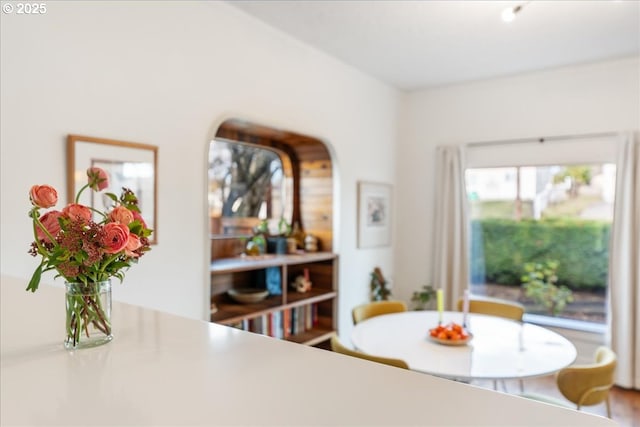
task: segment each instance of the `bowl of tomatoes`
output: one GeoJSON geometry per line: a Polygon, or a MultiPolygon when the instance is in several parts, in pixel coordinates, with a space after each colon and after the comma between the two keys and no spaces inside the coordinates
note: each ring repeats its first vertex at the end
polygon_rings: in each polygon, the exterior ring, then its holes
{"type": "Polygon", "coordinates": [[[429,330],[429,339],[439,344],[455,346],[464,345],[468,343],[474,336],[461,325],[453,322],[444,325],[441,324],[436,327],[429,330]]]}

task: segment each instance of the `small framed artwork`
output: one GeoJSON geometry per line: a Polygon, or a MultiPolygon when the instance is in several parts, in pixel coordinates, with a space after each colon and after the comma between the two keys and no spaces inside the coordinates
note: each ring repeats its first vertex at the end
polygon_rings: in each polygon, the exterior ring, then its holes
{"type": "Polygon", "coordinates": [[[367,248],[372,247],[387,246],[391,244],[391,185],[379,183],[366,182],[360,181],[358,184],[358,248],[367,248]]]}
{"type": "MultiPolygon", "coordinates": [[[[150,238],[150,244],[157,244],[157,165],[158,147],[152,145],[123,141],[75,135],[69,135],[67,139],[67,190],[70,204],[77,193],[79,189],[87,183],[86,170],[90,167],[98,167],[104,169],[109,175],[109,188],[105,191],[119,195],[123,187],[127,188],[134,192],[138,199],[138,205],[148,228],[152,229],[153,233],[150,238]]],[[[81,197],[80,203],[101,211],[109,210],[113,202],[110,198],[102,193],[96,193],[92,191],[84,191],[81,197]]]]}

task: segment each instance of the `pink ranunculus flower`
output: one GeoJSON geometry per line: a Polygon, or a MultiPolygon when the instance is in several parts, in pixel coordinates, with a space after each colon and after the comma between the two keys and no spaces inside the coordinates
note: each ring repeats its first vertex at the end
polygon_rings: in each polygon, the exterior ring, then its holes
{"type": "Polygon", "coordinates": [[[109,219],[114,222],[117,222],[126,225],[130,224],[134,219],[134,214],[130,210],[123,206],[118,206],[113,209],[109,215],[109,219]]]}
{"type": "Polygon", "coordinates": [[[127,226],[116,222],[110,222],[103,227],[104,235],[102,242],[104,248],[104,252],[114,254],[119,252],[126,248],[129,241],[130,232],[127,226]]]}
{"type": "Polygon", "coordinates": [[[95,191],[101,191],[109,186],[109,177],[106,171],[101,168],[95,167],[91,167],[87,169],[87,174],[89,183],[89,187],[95,191]]]}
{"type": "MultiPolygon", "coordinates": [[[[46,213],[38,219],[51,236],[55,237],[59,233],[61,229],[60,224],[58,218],[62,216],[62,212],[53,210],[46,213]]],[[[37,238],[46,242],[51,242],[51,240],[41,227],[37,226],[36,229],[37,238]]]]}
{"type": "Polygon", "coordinates": [[[148,228],[143,218],[140,213],[136,212],[137,211],[132,211],[132,212],[134,219],[139,221],[146,230],[148,228]]]}
{"type": "Polygon", "coordinates": [[[67,217],[72,220],[79,221],[83,223],[88,223],[92,217],[92,213],[90,209],[84,205],[72,203],[68,205],[63,209],[62,213],[67,217]]]}
{"type": "Polygon", "coordinates": [[[136,258],[140,255],[134,252],[134,251],[140,248],[142,245],[139,238],[136,234],[130,232],[129,237],[127,244],[125,248],[125,253],[127,256],[136,258]]]}
{"type": "Polygon", "coordinates": [[[30,194],[30,198],[33,205],[42,208],[46,208],[53,207],[57,203],[58,199],[57,191],[52,187],[48,185],[35,185],[31,187],[30,194]]]}

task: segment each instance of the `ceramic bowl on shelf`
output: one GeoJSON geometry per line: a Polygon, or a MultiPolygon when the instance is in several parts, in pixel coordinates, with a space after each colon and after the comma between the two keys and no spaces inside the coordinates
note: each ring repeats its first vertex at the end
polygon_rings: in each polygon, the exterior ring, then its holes
{"type": "Polygon", "coordinates": [[[266,298],[269,294],[266,289],[250,288],[240,288],[236,289],[229,289],[227,292],[230,297],[235,301],[243,304],[247,304],[259,302],[266,298]]]}

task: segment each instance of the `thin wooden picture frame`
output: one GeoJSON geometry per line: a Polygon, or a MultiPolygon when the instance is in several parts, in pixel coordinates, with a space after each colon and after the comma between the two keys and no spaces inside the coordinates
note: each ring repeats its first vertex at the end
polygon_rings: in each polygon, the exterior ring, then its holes
{"type": "MultiPolygon", "coordinates": [[[[67,191],[69,203],[73,203],[78,190],[87,183],[86,170],[90,167],[100,167],[108,172],[110,179],[108,191],[119,195],[123,187],[128,188],[134,192],[138,198],[141,213],[148,227],[153,230],[149,243],[153,245],[158,243],[158,217],[157,213],[158,187],[157,183],[158,169],[158,147],[153,145],[109,139],[70,134],[67,138],[67,191]]],[[[89,190],[82,193],[81,203],[99,210],[105,210],[109,201],[107,197],[89,190]]]]}
{"type": "Polygon", "coordinates": [[[391,209],[392,186],[388,184],[362,181],[358,181],[358,239],[358,248],[366,248],[387,246],[391,245],[391,228],[392,224],[391,209]]]}

